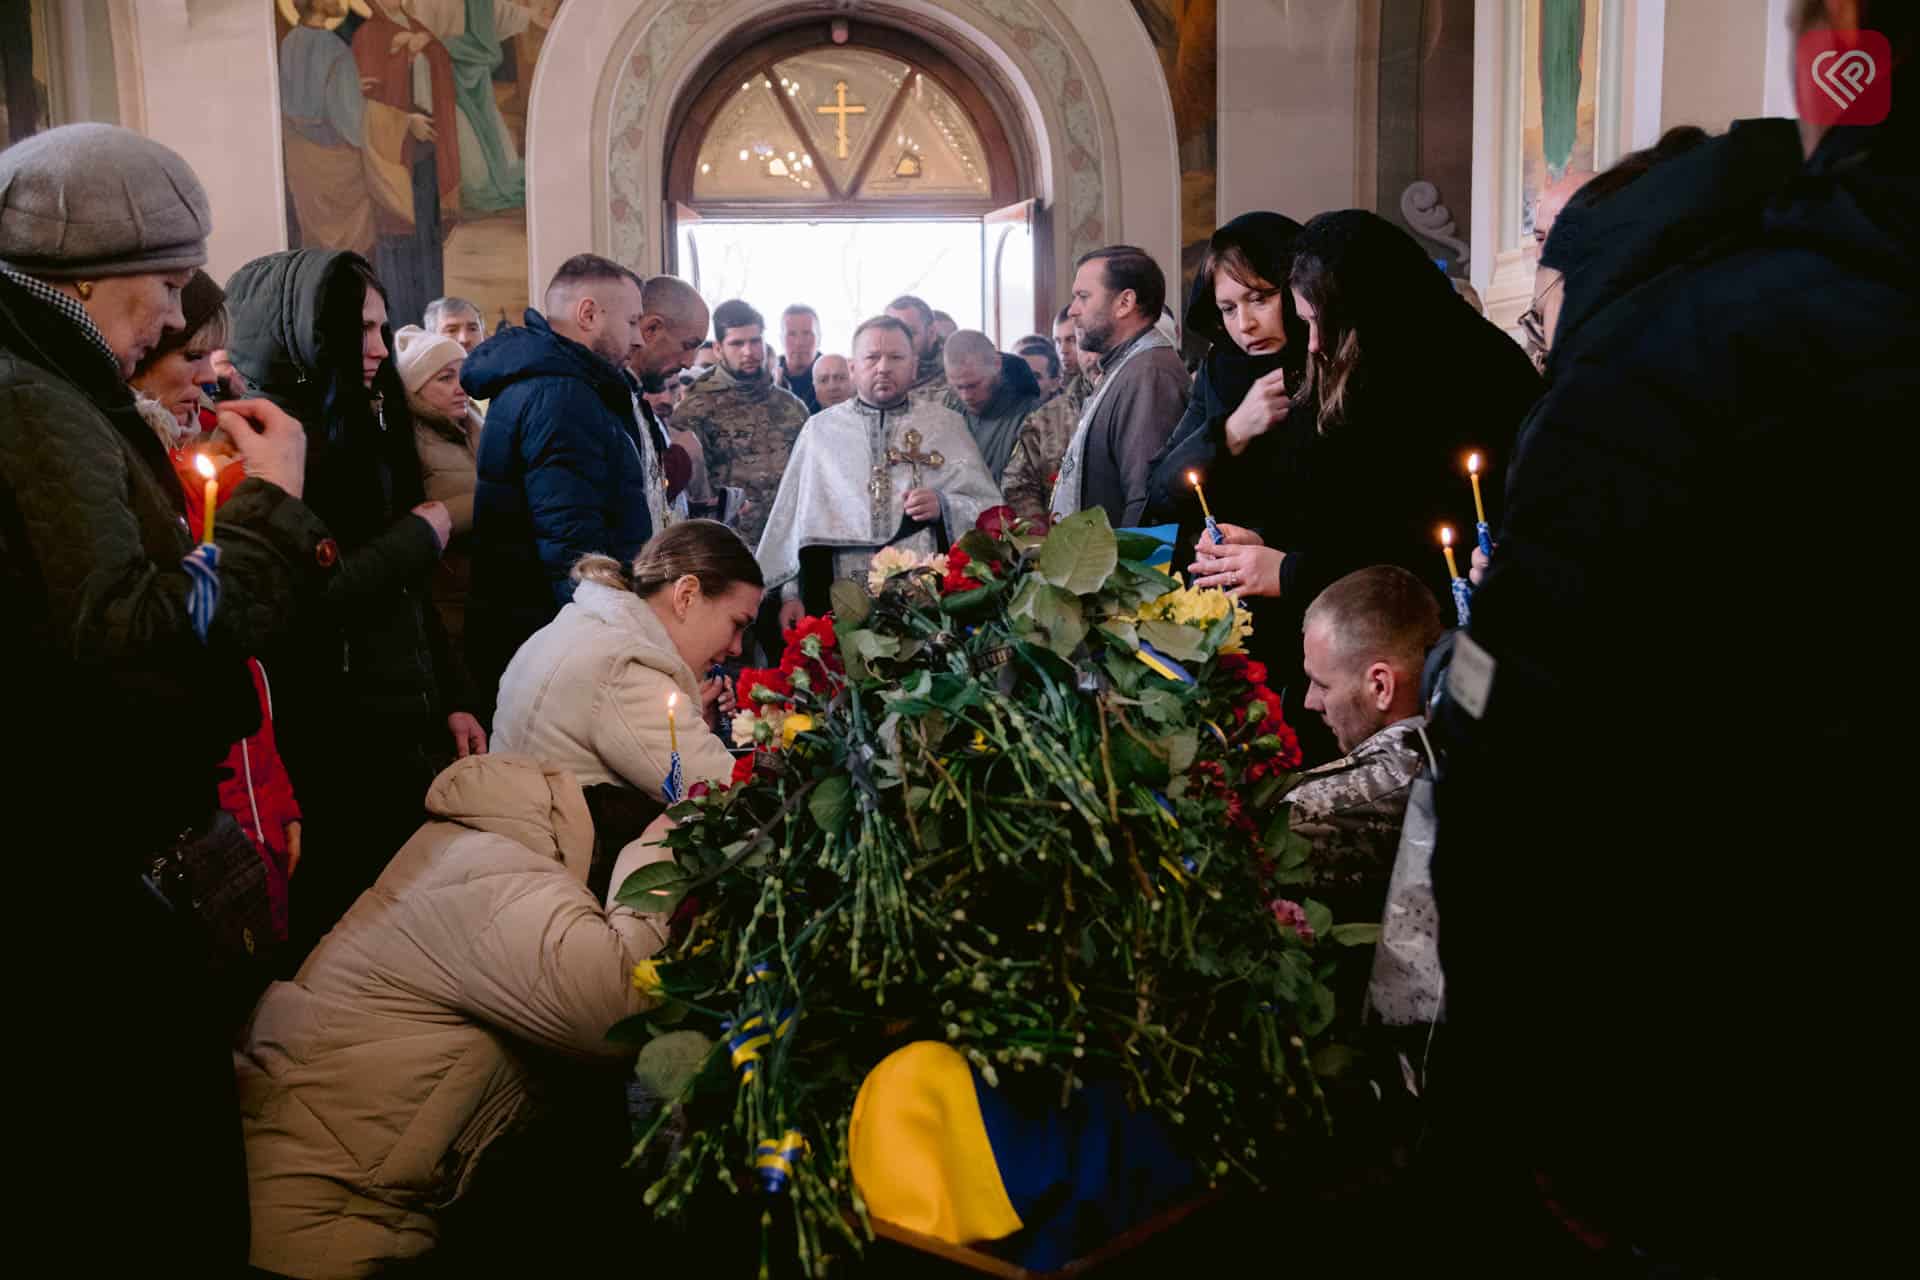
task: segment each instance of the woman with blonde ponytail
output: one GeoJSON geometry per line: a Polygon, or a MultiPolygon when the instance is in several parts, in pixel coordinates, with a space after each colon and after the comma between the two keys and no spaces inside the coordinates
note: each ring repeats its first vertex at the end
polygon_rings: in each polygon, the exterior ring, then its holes
{"type": "Polygon", "coordinates": [[[607,556],[585,555],[571,572],[577,587],[571,603],[521,647],[502,676],[496,713],[494,748],[566,768],[586,787],[607,783],[636,789],[659,803],[676,734],[685,783],[727,781],[733,760],[723,741],[708,729],[706,712],[724,693],[723,680],[702,680],[700,672],[741,653],[742,636],[760,609],[764,578],[751,552],[734,531],[712,520],[690,520],[670,527],[647,543],[629,570],[607,556]],[[669,731],[669,699],[676,695],[672,735],[669,731]]]}

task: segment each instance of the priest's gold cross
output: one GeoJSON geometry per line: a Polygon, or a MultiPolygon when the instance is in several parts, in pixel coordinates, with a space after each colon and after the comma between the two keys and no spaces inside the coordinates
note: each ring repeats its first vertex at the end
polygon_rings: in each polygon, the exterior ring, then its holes
{"type": "Polygon", "coordinates": [[[923,465],[937,469],[944,466],[944,455],[938,451],[923,453],[919,451],[924,438],[917,429],[909,429],[903,434],[904,449],[889,447],[885,456],[889,465],[908,464],[911,468],[911,488],[917,489],[923,487],[921,469],[923,465]]]}
{"type": "Polygon", "coordinates": [[[815,113],[838,116],[836,134],[838,158],[845,160],[849,157],[849,137],[847,127],[847,117],[852,114],[865,114],[868,108],[864,105],[847,103],[848,84],[844,81],[837,81],[834,86],[837,97],[836,104],[817,107],[815,113]]]}

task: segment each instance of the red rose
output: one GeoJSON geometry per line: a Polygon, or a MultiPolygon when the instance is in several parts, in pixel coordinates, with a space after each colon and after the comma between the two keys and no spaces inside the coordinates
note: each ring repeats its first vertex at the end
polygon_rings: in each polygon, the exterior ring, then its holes
{"type": "Polygon", "coordinates": [[[708,783],[702,780],[692,783],[687,789],[686,798],[692,800],[706,798],[711,792],[711,788],[708,783]]]}
{"type": "Polygon", "coordinates": [[[1020,518],[1010,505],[1000,505],[988,509],[980,514],[976,522],[976,529],[995,539],[1003,538],[1011,532],[1011,526],[1020,518]]]}
{"type": "Polygon", "coordinates": [[[1286,899],[1276,898],[1269,903],[1269,908],[1275,919],[1282,927],[1290,929],[1303,941],[1310,942],[1314,940],[1315,934],[1307,919],[1306,913],[1300,904],[1286,899]]]}

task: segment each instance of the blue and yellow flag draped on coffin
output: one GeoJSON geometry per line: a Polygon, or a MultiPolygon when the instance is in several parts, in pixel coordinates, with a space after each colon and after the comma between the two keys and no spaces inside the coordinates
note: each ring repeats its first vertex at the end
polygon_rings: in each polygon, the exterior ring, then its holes
{"type": "Polygon", "coordinates": [[[1059,1108],[1057,1084],[1051,1083],[1024,1106],[1009,1087],[989,1087],[960,1053],[945,1043],[921,1040],[891,1053],[870,1072],[853,1105],[848,1153],[854,1178],[871,1216],[952,1244],[1007,1241],[997,1252],[1033,1269],[1055,1269],[1170,1203],[1193,1184],[1193,1169],[1173,1152],[1153,1117],[1130,1111],[1119,1091],[1093,1084],[1076,1093],[1069,1109],[1059,1108]]]}

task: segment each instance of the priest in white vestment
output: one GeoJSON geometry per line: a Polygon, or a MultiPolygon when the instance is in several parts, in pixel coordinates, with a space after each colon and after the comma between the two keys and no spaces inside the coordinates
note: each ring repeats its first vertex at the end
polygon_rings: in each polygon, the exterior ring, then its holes
{"type": "Polygon", "coordinates": [[[756,553],[770,593],[779,592],[781,626],[790,627],[803,612],[823,613],[832,580],[864,580],[872,557],[886,545],[929,554],[945,550],[975,524],[979,514],[1003,500],[962,417],[940,403],[913,400],[908,394],[917,368],[910,332],[898,320],[884,316],[866,321],[854,331],[851,356],[856,397],[812,416],[799,433],[756,553]]]}

